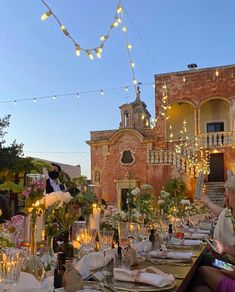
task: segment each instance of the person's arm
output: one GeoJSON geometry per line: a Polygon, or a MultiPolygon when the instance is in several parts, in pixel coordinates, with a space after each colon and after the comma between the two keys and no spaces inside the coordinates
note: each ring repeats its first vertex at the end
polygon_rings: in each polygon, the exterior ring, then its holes
{"type": "Polygon", "coordinates": [[[226,244],[221,241],[217,240],[215,240],[216,246],[216,247],[218,251],[221,255],[228,254],[232,256],[235,256],[235,246],[233,246],[226,244]]]}
{"type": "Polygon", "coordinates": [[[211,210],[214,215],[218,218],[220,214],[223,210],[224,208],[221,207],[212,202],[209,197],[204,195],[203,197],[202,195],[201,201],[211,210]]]}

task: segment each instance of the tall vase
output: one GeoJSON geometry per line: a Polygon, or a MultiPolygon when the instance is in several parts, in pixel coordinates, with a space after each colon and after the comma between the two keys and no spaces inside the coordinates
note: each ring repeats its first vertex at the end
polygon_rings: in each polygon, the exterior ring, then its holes
{"type": "Polygon", "coordinates": [[[47,239],[45,251],[41,257],[41,262],[42,262],[46,272],[53,269],[56,265],[56,261],[57,259],[54,253],[53,246],[53,236],[47,236],[47,239]]]}
{"type": "Polygon", "coordinates": [[[30,221],[29,234],[29,255],[25,261],[23,266],[22,271],[29,273],[35,276],[36,280],[37,279],[41,281],[44,275],[44,268],[42,263],[37,255],[37,242],[36,235],[37,237],[36,229],[37,231],[36,219],[36,215],[37,214],[31,213],[29,223],[30,221]]]}

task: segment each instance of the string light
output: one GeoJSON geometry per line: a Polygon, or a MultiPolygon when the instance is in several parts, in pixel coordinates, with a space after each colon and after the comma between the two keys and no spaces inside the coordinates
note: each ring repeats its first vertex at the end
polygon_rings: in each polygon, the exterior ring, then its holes
{"type": "Polygon", "coordinates": [[[79,45],[77,44],[75,44],[76,51],[76,55],[79,56],[80,56],[81,52],[81,49],[79,45]]]}
{"type": "Polygon", "coordinates": [[[34,98],[33,102],[36,103],[36,98],[34,98]]]}
{"type": "Polygon", "coordinates": [[[104,90],[101,90],[101,95],[104,95],[104,90]]]}
{"type": "Polygon", "coordinates": [[[16,106],[17,105],[17,101],[15,99],[14,101],[14,105],[16,106]]]}
{"type": "Polygon", "coordinates": [[[101,58],[101,53],[99,49],[101,48],[96,48],[95,51],[98,58],[101,58]]]}
{"type": "MultiPolygon", "coordinates": [[[[101,89],[96,89],[92,90],[89,90],[77,92],[68,93],[64,93],[53,95],[39,96],[35,99],[37,100],[46,99],[53,99],[53,100],[57,99],[57,97],[77,96],[79,99],[80,95],[82,95],[94,93],[100,93],[101,91],[101,89]]],[[[35,97],[31,97],[33,98],[24,98],[10,99],[2,100],[1,99],[0,104],[11,103],[15,104],[19,102],[34,101],[35,97]]],[[[124,90],[128,92],[129,88],[134,88],[135,90],[135,86],[132,84],[129,85],[121,86],[102,89],[104,91],[124,90]]],[[[151,85],[152,87],[152,82],[141,83],[142,86],[147,86],[151,85]]]]}
{"type": "Polygon", "coordinates": [[[90,60],[94,60],[94,57],[90,50],[86,50],[86,52],[88,56],[90,59],[90,60]]]}
{"type": "Polygon", "coordinates": [[[219,75],[219,71],[217,69],[215,73],[216,77],[220,76],[219,75]]]}
{"type": "Polygon", "coordinates": [[[69,33],[63,24],[62,26],[61,24],[60,28],[65,35],[68,36],[69,36],[69,33]]]}
{"type": "Polygon", "coordinates": [[[106,33],[106,34],[102,35],[100,38],[101,43],[97,46],[94,48],[84,48],[74,39],[66,28],[64,24],[63,25],[57,16],[56,16],[47,3],[43,0],[40,1],[48,8],[48,11],[42,15],[42,20],[44,20],[48,18],[48,17],[52,15],[58,24],[61,30],[64,34],[66,36],[74,43],[75,47],[75,52],[77,56],[80,56],[82,51],[86,52],[87,56],[92,60],[94,60],[94,56],[93,53],[95,53],[97,57],[97,58],[101,58],[101,55],[103,50],[104,44],[109,37],[110,34],[112,29],[118,27],[120,23],[121,25],[122,23],[122,30],[124,33],[128,55],[129,60],[131,69],[132,71],[132,78],[134,86],[137,84],[134,71],[135,64],[132,60],[130,54],[130,50],[132,49],[132,45],[128,42],[127,34],[126,33],[127,29],[125,24],[124,21],[124,10],[122,5],[121,4],[121,0],[119,1],[116,10],[115,8],[115,12],[113,20],[106,33]],[[120,15],[121,17],[118,16],[120,15]]]}
{"type": "Polygon", "coordinates": [[[42,14],[41,19],[43,21],[47,19],[48,17],[52,15],[52,14],[51,10],[48,10],[48,11],[42,14]]]}

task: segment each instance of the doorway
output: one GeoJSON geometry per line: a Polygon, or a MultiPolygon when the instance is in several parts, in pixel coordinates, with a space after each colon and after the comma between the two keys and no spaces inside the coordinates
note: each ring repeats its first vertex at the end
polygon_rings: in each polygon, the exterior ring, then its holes
{"type": "Polygon", "coordinates": [[[212,153],[210,157],[210,173],[208,176],[208,182],[223,182],[224,180],[224,157],[223,153],[212,153]]]}

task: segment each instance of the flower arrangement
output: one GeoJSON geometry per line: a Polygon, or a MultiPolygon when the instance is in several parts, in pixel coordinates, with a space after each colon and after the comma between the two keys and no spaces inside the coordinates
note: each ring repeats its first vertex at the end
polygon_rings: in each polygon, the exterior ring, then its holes
{"type": "Polygon", "coordinates": [[[15,247],[15,244],[11,241],[10,237],[9,232],[4,226],[5,225],[0,225],[0,249],[8,247],[15,247]]]}
{"type": "Polygon", "coordinates": [[[11,218],[11,219],[7,221],[3,224],[4,228],[9,232],[9,236],[12,242],[14,242],[17,247],[19,247],[21,242],[22,241],[23,241],[24,228],[24,224],[25,220],[24,216],[20,215],[16,215],[12,217],[11,218]]]}

